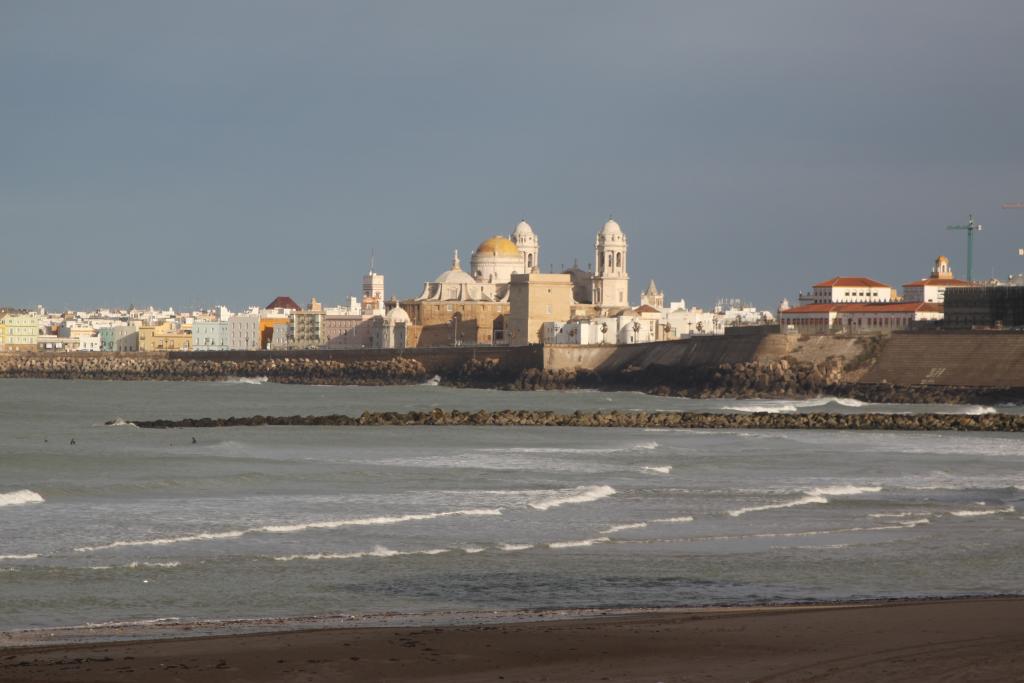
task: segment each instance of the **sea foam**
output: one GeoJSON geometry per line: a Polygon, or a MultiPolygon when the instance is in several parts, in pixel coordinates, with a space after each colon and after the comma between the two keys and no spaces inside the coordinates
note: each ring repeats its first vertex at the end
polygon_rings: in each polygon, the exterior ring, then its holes
{"type": "Polygon", "coordinates": [[[13,491],[4,493],[0,493],[0,507],[9,506],[14,506],[45,502],[43,497],[39,494],[33,491],[26,489],[13,491]]]}
{"type": "Polygon", "coordinates": [[[29,560],[38,559],[39,555],[37,554],[8,554],[6,555],[0,555],[0,560],[29,560]]]}
{"type": "Polygon", "coordinates": [[[672,466],[643,466],[640,468],[644,471],[652,472],[660,474],[669,474],[672,470],[672,466]]]}
{"type": "Polygon", "coordinates": [[[529,508],[542,511],[568,504],[592,502],[615,494],[616,490],[610,486],[604,485],[593,485],[591,486],[582,486],[572,489],[562,491],[555,495],[543,497],[528,503],[529,508]]]}

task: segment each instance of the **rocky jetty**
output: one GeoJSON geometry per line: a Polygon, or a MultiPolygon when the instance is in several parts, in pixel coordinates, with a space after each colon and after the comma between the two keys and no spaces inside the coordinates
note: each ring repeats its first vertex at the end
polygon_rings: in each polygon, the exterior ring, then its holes
{"type": "Polygon", "coordinates": [[[956,431],[1024,432],[1024,416],[1004,414],[966,415],[931,414],[851,414],[823,413],[790,414],[764,413],[722,414],[713,413],[624,411],[559,413],[548,411],[514,410],[490,411],[447,411],[436,409],[429,412],[365,412],[361,415],[265,416],[133,421],[136,426],[143,428],[195,428],[251,426],[511,426],[701,429],[818,429],[841,430],[956,431]]]}
{"type": "Polygon", "coordinates": [[[349,362],[308,358],[262,358],[240,361],[169,358],[163,354],[65,354],[57,355],[25,354],[21,355],[0,355],[0,377],[23,378],[111,380],[221,381],[237,378],[265,378],[270,382],[301,384],[340,384],[365,385],[417,384],[425,381],[427,372],[418,360],[400,357],[390,359],[349,362]]]}

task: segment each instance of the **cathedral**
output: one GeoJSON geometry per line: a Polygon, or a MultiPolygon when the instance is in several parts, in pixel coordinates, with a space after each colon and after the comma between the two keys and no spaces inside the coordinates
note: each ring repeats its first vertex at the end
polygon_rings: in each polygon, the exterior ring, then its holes
{"type": "MultiPolygon", "coordinates": [[[[539,273],[539,238],[527,221],[521,220],[509,235],[495,235],[484,240],[471,255],[469,269],[464,271],[457,249],[454,253],[450,268],[431,281],[425,283],[419,297],[401,303],[412,324],[420,331],[414,345],[429,346],[506,343],[505,330],[512,276],[539,273]]],[[[629,308],[629,280],[627,264],[628,241],[619,224],[610,218],[595,237],[595,271],[585,271],[576,266],[562,273],[571,277],[574,310],[591,313],[597,310],[629,308]]]]}

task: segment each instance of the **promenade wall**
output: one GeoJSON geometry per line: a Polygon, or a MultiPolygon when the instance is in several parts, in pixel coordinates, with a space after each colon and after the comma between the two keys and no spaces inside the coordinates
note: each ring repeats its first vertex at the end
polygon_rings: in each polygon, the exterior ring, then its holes
{"type": "Polygon", "coordinates": [[[999,388],[1024,387],[1024,333],[1009,331],[937,331],[924,333],[896,333],[886,340],[877,360],[859,381],[868,384],[982,387],[995,387],[999,388]]]}

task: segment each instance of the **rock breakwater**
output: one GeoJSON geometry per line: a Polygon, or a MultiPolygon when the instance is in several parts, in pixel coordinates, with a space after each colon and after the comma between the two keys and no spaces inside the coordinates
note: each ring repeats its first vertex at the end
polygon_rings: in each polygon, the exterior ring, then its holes
{"type": "Polygon", "coordinates": [[[1024,432],[1024,415],[998,414],[972,415],[924,414],[851,414],[817,413],[790,414],[768,413],[721,414],[713,413],[624,411],[559,413],[548,411],[513,410],[491,411],[446,411],[437,409],[429,412],[365,412],[359,416],[337,414],[308,416],[262,416],[218,418],[192,418],[176,420],[139,420],[132,423],[141,428],[197,428],[253,426],[512,426],[701,429],[817,429],[840,430],[952,431],[1024,432]]]}
{"type": "Polygon", "coordinates": [[[26,354],[22,355],[0,355],[0,377],[22,378],[112,380],[219,381],[237,378],[265,378],[270,382],[300,384],[341,384],[364,385],[415,384],[425,381],[427,372],[418,360],[400,357],[388,359],[345,362],[327,359],[297,358],[261,358],[239,361],[170,358],[162,354],[70,354],[52,355],[26,354]]]}

